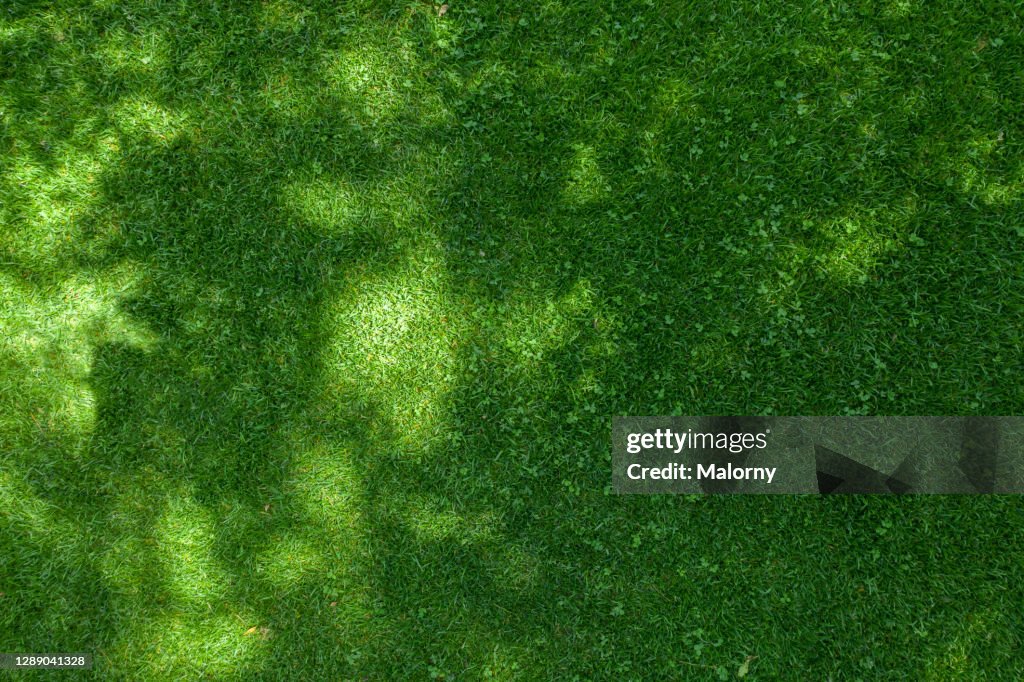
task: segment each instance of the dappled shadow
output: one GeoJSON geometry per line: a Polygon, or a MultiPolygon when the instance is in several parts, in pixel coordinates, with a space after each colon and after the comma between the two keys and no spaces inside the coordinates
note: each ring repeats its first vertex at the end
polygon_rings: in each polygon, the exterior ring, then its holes
{"type": "MultiPolygon", "coordinates": [[[[935,413],[1020,411],[1019,330],[991,317],[1020,313],[1021,123],[1007,106],[1023,93],[1015,71],[973,33],[995,36],[995,17],[959,30],[964,63],[932,63],[911,37],[940,40],[896,13],[873,19],[823,7],[808,17],[755,7],[694,16],[685,6],[470,8],[381,3],[327,9],[282,2],[229,10],[79,3],[51,12],[46,4],[18,3],[2,18],[5,236],[0,262],[5,297],[24,310],[17,337],[3,352],[6,403],[3,537],[1,650],[95,650],[98,675],[298,678],[313,668],[324,677],[639,677],[711,672],[757,654],[764,670],[831,669],[844,656],[895,671],[894,653],[908,649],[943,656],[963,617],[982,613],[990,633],[1013,633],[1019,502],[614,498],[608,493],[608,415],[656,413],[935,413]],[[982,579],[944,600],[948,573],[982,579]]],[[[1004,670],[1020,639],[971,636],[975,669],[1004,670]]]]}

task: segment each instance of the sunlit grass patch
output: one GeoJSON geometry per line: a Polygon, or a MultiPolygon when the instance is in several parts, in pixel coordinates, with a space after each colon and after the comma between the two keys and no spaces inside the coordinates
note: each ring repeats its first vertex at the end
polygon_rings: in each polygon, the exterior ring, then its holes
{"type": "Polygon", "coordinates": [[[0,352],[4,359],[4,379],[9,387],[0,402],[7,405],[0,423],[13,440],[20,424],[35,423],[37,442],[57,442],[79,449],[92,434],[96,415],[96,399],[90,381],[95,347],[103,343],[125,343],[144,350],[153,342],[152,332],[127,318],[119,308],[119,301],[136,283],[136,272],[129,266],[103,273],[80,273],[51,285],[39,286],[23,281],[17,267],[0,276],[0,320],[8,331],[0,339],[0,352]]]}
{"type": "Polygon", "coordinates": [[[155,552],[163,568],[163,586],[181,606],[209,603],[226,597],[228,588],[227,575],[214,556],[213,550],[217,535],[216,522],[210,511],[191,500],[186,491],[168,496],[165,507],[154,527],[155,552]]]}
{"type": "Polygon", "coordinates": [[[169,48],[165,31],[156,30],[144,31],[134,30],[130,27],[118,27],[113,28],[106,33],[95,50],[94,56],[105,71],[108,77],[121,77],[140,80],[153,77],[165,66],[169,48]]]}
{"type": "Polygon", "coordinates": [[[862,284],[877,273],[877,269],[883,266],[885,261],[908,248],[913,248],[920,239],[910,226],[915,214],[914,202],[910,201],[901,207],[890,207],[881,211],[873,211],[864,215],[851,215],[836,219],[826,225],[819,226],[818,237],[828,240],[831,247],[812,246],[802,255],[837,281],[845,284],[862,284]]]}
{"type": "Polygon", "coordinates": [[[988,170],[995,160],[1005,155],[1006,151],[1005,131],[999,130],[975,137],[959,153],[943,158],[943,165],[947,175],[947,182],[954,184],[963,191],[978,195],[986,204],[1006,206],[1019,199],[1024,188],[1024,165],[1018,163],[1015,169],[1008,172],[996,174],[988,170]]]}
{"type": "Polygon", "coordinates": [[[23,543],[32,547],[70,556],[80,556],[83,539],[83,528],[79,523],[85,519],[69,518],[59,505],[38,497],[30,486],[15,472],[0,469],[0,508],[4,509],[4,525],[8,532],[14,531],[23,543]]]}
{"type": "Polygon", "coordinates": [[[430,87],[424,88],[424,65],[413,47],[406,41],[392,34],[379,33],[362,36],[359,46],[348,47],[324,56],[321,68],[323,79],[321,87],[357,104],[359,118],[366,123],[378,127],[394,121],[405,112],[420,124],[439,124],[445,119],[446,111],[443,100],[430,87]]]}
{"type": "Polygon", "coordinates": [[[291,183],[282,191],[282,199],[294,212],[310,222],[336,235],[347,235],[359,229],[359,219],[365,218],[371,208],[377,205],[372,196],[368,198],[366,188],[352,182],[315,180],[291,183]]]}
{"type": "Polygon", "coordinates": [[[159,145],[171,145],[192,124],[188,115],[179,111],[174,111],[146,99],[122,100],[110,117],[120,133],[138,141],[150,138],[159,145]]]}
{"type": "Polygon", "coordinates": [[[523,295],[504,304],[499,315],[500,326],[492,331],[501,344],[501,360],[527,374],[545,370],[551,354],[574,343],[582,330],[594,324],[595,314],[592,286],[587,281],[578,281],[572,289],[557,297],[547,297],[523,295]]]}
{"type": "Polygon", "coordinates": [[[125,677],[171,678],[185,676],[213,676],[221,678],[250,675],[257,671],[272,644],[272,633],[253,614],[219,606],[211,613],[170,609],[150,615],[137,614],[136,627],[112,645],[106,661],[101,661],[104,670],[125,677]]]}
{"type": "Polygon", "coordinates": [[[583,204],[593,201],[597,201],[608,195],[611,189],[610,184],[601,171],[598,161],[595,157],[595,149],[591,146],[577,143],[573,162],[574,166],[564,192],[566,202],[572,204],[583,204]]]}
{"type": "Polygon", "coordinates": [[[978,647],[984,647],[986,642],[997,636],[1002,637],[1000,630],[1005,627],[1000,617],[987,610],[970,613],[967,619],[954,631],[952,640],[942,647],[943,651],[923,669],[924,679],[929,680],[966,679],[978,676],[982,667],[978,658],[978,647]]]}
{"type": "Polygon", "coordinates": [[[439,542],[450,541],[464,544],[469,543],[486,542],[499,539],[495,526],[496,519],[487,514],[474,514],[470,512],[458,512],[445,506],[442,502],[426,497],[410,496],[402,501],[399,512],[404,518],[405,523],[414,536],[425,542],[439,542]]]}
{"type": "Polygon", "coordinates": [[[307,538],[292,535],[280,539],[262,551],[257,558],[257,572],[261,578],[274,585],[281,593],[286,594],[300,586],[304,580],[315,580],[327,568],[329,559],[324,554],[319,543],[315,543],[307,538]]]}
{"type": "MultiPolygon", "coordinates": [[[[44,165],[35,160],[30,149],[23,154],[13,155],[12,162],[2,181],[6,199],[1,210],[8,227],[0,242],[5,252],[5,259],[17,258],[27,266],[36,265],[40,268],[60,268],[74,252],[78,241],[83,238],[82,222],[97,205],[100,177],[114,157],[109,148],[101,143],[86,151],[76,145],[61,146],[55,163],[44,165]]],[[[45,139],[39,144],[48,145],[45,139]]]]}
{"type": "Polygon", "coordinates": [[[331,340],[324,357],[325,366],[337,389],[339,400],[351,392],[372,400],[386,415],[399,444],[419,452],[443,427],[448,408],[448,392],[459,378],[459,349],[467,330],[467,322],[450,295],[439,249],[428,242],[389,277],[365,276],[339,290],[328,317],[331,340]]]}
{"type": "Polygon", "coordinates": [[[305,25],[307,18],[311,18],[312,12],[301,3],[292,2],[287,0],[266,0],[260,4],[258,15],[261,25],[267,30],[296,31],[305,25]]]}

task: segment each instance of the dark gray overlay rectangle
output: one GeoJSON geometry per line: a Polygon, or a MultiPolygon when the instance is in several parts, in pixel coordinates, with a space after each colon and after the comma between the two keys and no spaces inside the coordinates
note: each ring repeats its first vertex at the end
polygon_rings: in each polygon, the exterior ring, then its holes
{"type": "Polygon", "coordinates": [[[613,417],[613,489],[618,493],[798,493],[957,494],[1024,493],[1024,417],[698,417],[692,416],[658,417],[613,417]]]}

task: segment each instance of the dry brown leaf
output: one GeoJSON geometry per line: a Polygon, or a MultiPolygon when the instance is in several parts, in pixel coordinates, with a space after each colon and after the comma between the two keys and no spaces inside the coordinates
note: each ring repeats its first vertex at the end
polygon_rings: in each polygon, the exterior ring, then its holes
{"type": "Polygon", "coordinates": [[[437,11],[439,17],[443,17],[447,12],[449,8],[449,4],[441,4],[437,11]]]}

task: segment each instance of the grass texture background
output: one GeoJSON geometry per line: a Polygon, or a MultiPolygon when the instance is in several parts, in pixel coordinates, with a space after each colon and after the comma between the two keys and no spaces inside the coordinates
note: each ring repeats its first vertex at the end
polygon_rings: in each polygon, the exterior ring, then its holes
{"type": "Polygon", "coordinates": [[[1003,680],[1024,676],[1024,504],[1018,497],[906,498],[615,497],[610,491],[611,414],[1022,414],[1024,279],[1024,19],[1019,2],[942,0],[563,2],[393,2],[9,0],[0,5],[0,652],[92,651],[95,679],[608,680],[670,679],[1003,680]]]}

